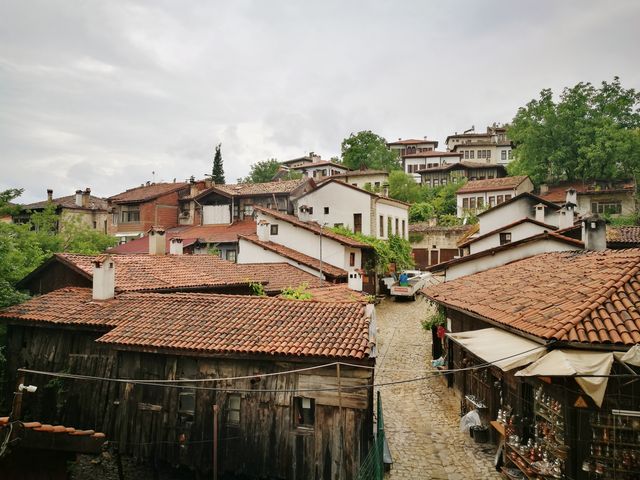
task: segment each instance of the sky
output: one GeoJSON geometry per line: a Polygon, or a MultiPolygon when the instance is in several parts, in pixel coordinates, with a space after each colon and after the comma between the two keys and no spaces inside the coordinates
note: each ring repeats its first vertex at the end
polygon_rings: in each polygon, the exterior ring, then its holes
{"type": "Polygon", "coordinates": [[[619,76],[624,87],[640,89],[640,72],[637,49],[640,44],[640,1],[543,0],[497,1],[429,0],[203,1],[1,0],[0,5],[0,190],[23,187],[22,204],[45,199],[47,187],[54,189],[54,197],[73,194],[77,189],[91,188],[94,195],[106,197],[149,181],[181,181],[210,173],[215,145],[221,143],[227,184],[247,175],[251,164],[272,157],[282,161],[314,152],[326,159],[340,155],[341,141],[352,133],[369,129],[391,141],[404,137],[438,139],[443,150],[446,136],[475,126],[478,132],[495,122],[510,122],[518,109],[548,87],[556,93],[583,80],[597,84],[619,76]]]}

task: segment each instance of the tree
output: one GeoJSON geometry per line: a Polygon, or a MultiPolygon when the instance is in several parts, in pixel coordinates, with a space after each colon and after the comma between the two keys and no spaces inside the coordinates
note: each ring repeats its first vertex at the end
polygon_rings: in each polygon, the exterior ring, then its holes
{"type": "Polygon", "coordinates": [[[417,183],[412,177],[403,171],[398,170],[390,173],[388,178],[389,188],[389,197],[402,201],[412,203],[419,201],[421,196],[421,185],[417,183]]]}
{"type": "MultiPolygon", "coordinates": [[[[273,158],[267,160],[258,162],[251,165],[250,172],[248,176],[239,180],[240,183],[264,183],[273,181],[281,166],[277,159],[273,158]]],[[[284,179],[290,180],[302,178],[302,174],[299,172],[290,170],[283,175],[284,179]]]]}
{"type": "Polygon", "coordinates": [[[387,148],[386,139],[368,130],[366,131],[361,131],[356,134],[352,133],[349,137],[344,139],[341,145],[342,157],[342,161],[345,166],[351,169],[356,170],[363,168],[370,169],[376,169],[388,171],[401,169],[399,159],[396,153],[391,151],[387,148]]]}
{"type": "Polygon", "coordinates": [[[556,102],[550,89],[541,90],[540,99],[534,99],[519,109],[508,129],[508,136],[514,142],[516,158],[509,167],[510,174],[528,174],[536,184],[566,180],[615,179],[637,177],[640,172],[640,93],[632,89],[623,89],[617,76],[612,83],[602,82],[600,88],[581,82],[571,88],[565,88],[556,102]]]}
{"type": "Polygon", "coordinates": [[[223,166],[223,162],[221,152],[221,144],[218,144],[215,148],[215,152],[212,170],[212,181],[216,184],[225,184],[225,180],[223,166]]]}

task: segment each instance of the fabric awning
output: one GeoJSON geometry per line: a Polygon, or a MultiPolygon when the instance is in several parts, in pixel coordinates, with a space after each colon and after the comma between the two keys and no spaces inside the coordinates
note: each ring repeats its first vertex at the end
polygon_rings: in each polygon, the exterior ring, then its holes
{"type": "MultiPolygon", "coordinates": [[[[554,350],[527,367],[517,372],[515,376],[562,376],[585,375],[609,375],[614,359],[613,352],[601,352],[558,349],[554,350]]],[[[575,377],[576,381],[580,386],[594,401],[601,408],[608,381],[608,377],[604,377],[575,377]]]]}
{"type": "Polygon", "coordinates": [[[640,366],[640,344],[633,345],[628,351],[624,352],[614,352],[616,359],[624,363],[635,366],[640,366]]]}
{"type": "Polygon", "coordinates": [[[446,334],[451,339],[472,353],[486,362],[491,363],[505,371],[526,365],[536,360],[546,353],[546,347],[523,337],[495,328],[487,328],[485,329],[446,334]]]}

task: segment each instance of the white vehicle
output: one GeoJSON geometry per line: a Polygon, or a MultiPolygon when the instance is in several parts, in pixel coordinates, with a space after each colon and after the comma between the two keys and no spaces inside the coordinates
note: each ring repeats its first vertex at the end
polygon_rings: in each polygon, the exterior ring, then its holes
{"type": "Polygon", "coordinates": [[[416,270],[408,270],[403,272],[398,276],[398,280],[394,282],[390,289],[391,296],[405,298],[410,298],[415,301],[417,292],[426,286],[428,281],[433,275],[429,272],[423,272],[416,270]],[[407,280],[401,284],[400,280],[406,273],[407,280]]]}

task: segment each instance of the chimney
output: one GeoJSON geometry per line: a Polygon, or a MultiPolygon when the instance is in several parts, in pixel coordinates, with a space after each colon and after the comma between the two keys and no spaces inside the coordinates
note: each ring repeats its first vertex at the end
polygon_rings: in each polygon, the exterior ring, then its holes
{"type": "Polygon", "coordinates": [[[262,241],[266,241],[264,242],[270,241],[270,223],[265,220],[259,220],[257,223],[257,235],[259,240],[262,241]]]}
{"type": "Polygon", "coordinates": [[[149,238],[149,255],[165,255],[166,251],[166,241],[165,230],[161,227],[157,227],[153,226],[148,232],[149,238]]]}
{"type": "Polygon", "coordinates": [[[606,224],[605,220],[596,215],[583,218],[582,223],[582,239],[585,245],[585,250],[598,251],[606,250],[606,224]]]}
{"type": "Polygon", "coordinates": [[[311,207],[305,206],[307,205],[301,205],[303,206],[299,207],[299,212],[298,217],[300,221],[307,222],[311,221],[311,207]]]}
{"type": "Polygon", "coordinates": [[[571,204],[567,204],[558,211],[558,216],[559,214],[557,225],[558,223],[558,229],[563,229],[571,227],[574,225],[574,206],[571,204]]]}
{"type": "Polygon", "coordinates": [[[540,195],[542,196],[548,194],[549,189],[548,184],[541,184],[540,187],[540,195]]]}
{"type": "Polygon", "coordinates": [[[94,300],[106,300],[114,298],[115,292],[115,264],[113,258],[109,255],[102,255],[93,260],[93,294],[92,296],[94,300]]]}
{"type": "Polygon", "coordinates": [[[544,204],[540,203],[540,204],[535,205],[535,220],[542,223],[545,223],[545,213],[546,207],[544,204]]]}
{"type": "Polygon", "coordinates": [[[53,190],[51,189],[47,189],[47,197],[48,201],[52,201],[53,199],[53,190]]]}
{"type": "Polygon", "coordinates": [[[566,190],[566,203],[570,203],[574,205],[577,205],[577,192],[574,188],[570,188],[566,190]]]}
{"type": "Polygon", "coordinates": [[[178,237],[175,237],[170,239],[170,254],[173,255],[183,255],[183,239],[178,237]]]}
{"type": "Polygon", "coordinates": [[[86,208],[89,208],[90,203],[90,199],[91,189],[87,187],[83,193],[82,198],[82,206],[86,208]]]}
{"type": "Polygon", "coordinates": [[[82,190],[77,189],[75,193],[75,204],[80,207],[84,206],[83,205],[83,194],[82,190]]]}

